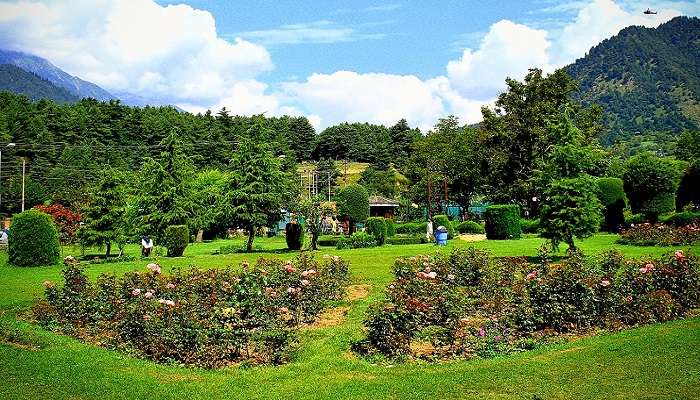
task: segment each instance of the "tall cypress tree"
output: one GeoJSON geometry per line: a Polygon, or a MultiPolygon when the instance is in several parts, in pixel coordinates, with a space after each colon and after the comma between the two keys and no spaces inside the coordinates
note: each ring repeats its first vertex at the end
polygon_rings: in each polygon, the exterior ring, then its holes
{"type": "Polygon", "coordinates": [[[96,245],[101,246],[106,246],[106,257],[110,256],[112,242],[124,243],[123,225],[125,212],[124,194],[121,190],[121,183],[115,172],[110,169],[104,172],[98,184],[94,189],[90,200],[82,215],[83,224],[77,232],[77,237],[80,243],[84,246],[96,245]]]}

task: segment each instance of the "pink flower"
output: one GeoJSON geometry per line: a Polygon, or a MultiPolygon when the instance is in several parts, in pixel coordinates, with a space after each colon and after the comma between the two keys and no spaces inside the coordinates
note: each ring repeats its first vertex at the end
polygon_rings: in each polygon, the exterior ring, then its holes
{"type": "Polygon", "coordinates": [[[482,326],[479,331],[478,336],[483,337],[486,335],[486,332],[484,328],[482,326]]]}
{"type": "Polygon", "coordinates": [[[131,291],[132,296],[139,296],[141,292],[141,289],[137,288],[136,288],[131,291]]]}
{"type": "Polygon", "coordinates": [[[427,274],[425,272],[421,271],[420,271],[416,273],[417,277],[421,278],[422,279],[427,279],[427,274]]]}
{"type": "Polygon", "coordinates": [[[288,294],[293,295],[299,292],[301,290],[294,287],[289,287],[287,290],[287,292],[288,294]]]}
{"type": "Polygon", "coordinates": [[[150,315],[144,315],[143,318],[144,321],[149,321],[151,319],[150,315]]]}
{"type": "Polygon", "coordinates": [[[675,257],[678,262],[683,262],[685,258],[684,253],[682,250],[677,250],[675,253],[675,257]]]}
{"type": "Polygon", "coordinates": [[[301,284],[304,286],[308,286],[310,283],[310,281],[305,279],[303,279],[302,281],[301,279],[301,284]]]}
{"type": "Polygon", "coordinates": [[[265,290],[265,291],[268,296],[273,298],[276,297],[277,294],[274,288],[270,287],[266,287],[265,290]]]}
{"type": "Polygon", "coordinates": [[[603,279],[600,284],[602,285],[600,286],[606,287],[610,285],[610,281],[606,279],[603,279]]]}
{"type": "Polygon", "coordinates": [[[537,271],[533,271],[529,273],[528,273],[526,277],[529,280],[535,279],[537,277],[538,273],[537,271]]]}
{"type": "Polygon", "coordinates": [[[646,274],[648,271],[646,267],[641,267],[640,269],[639,267],[639,272],[643,274],[646,274]]]}
{"type": "Polygon", "coordinates": [[[653,271],[655,268],[654,264],[650,263],[647,263],[645,267],[646,267],[648,271],[653,271]]]}
{"type": "Polygon", "coordinates": [[[430,279],[436,279],[437,275],[438,274],[434,271],[427,273],[427,277],[430,279]]]}
{"type": "Polygon", "coordinates": [[[161,268],[158,264],[154,263],[150,263],[147,265],[147,269],[156,274],[160,274],[161,272],[161,268]]]}
{"type": "Polygon", "coordinates": [[[391,286],[390,284],[388,288],[391,290],[394,290],[395,289],[395,285],[391,284],[391,286]]]}
{"type": "Polygon", "coordinates": [[[296,271],[296,270],[291,263],[287,263],[284,268],[287,273],[292,273],[296,271]]]}
{"type": "Polygon", "coordinates": [[[159,299],[159,303],[165,305],[172,307],[176,306],[175,305],[175,302],[171,300],[161,299],[159,299]]]}
{"type": "Polygon", "coordinates": [[[175,289],[176,287],[176,285],[172,283],[168,283],[166,286],[167,289],[175,289]]]}
{"type": "Polygon", "coordinates": [[[144,297],[147,299],[151,299],[153,297],[153,293],[151,291],[147,291],[146,293],[145,291],[144,297]]]}
{"type": "Polygon", "coordinates": [[[227,281],[224,281],[222,285],[225,290],[227,290],[231,288],[231,284],[227,281]]]}
{"type": "Polygon", "coordinates": [[[288,308],[286,307],[281,307],[278,309],[280,313],[285,314],[289,312],[288,308]]]}

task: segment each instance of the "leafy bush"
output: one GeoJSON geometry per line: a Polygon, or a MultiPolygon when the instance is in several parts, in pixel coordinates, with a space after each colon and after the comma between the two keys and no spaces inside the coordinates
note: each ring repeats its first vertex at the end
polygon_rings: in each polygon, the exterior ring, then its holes
{"type": "Polygon", "coordinates": [[[439,226],[444,226],[448,231],[448,239],[454,238],[455,234],[454,228],[447,215],[434,215],[433,218],[433,226],[434,230],[437,230],[439,226]]]}
{"type": "Polygon", "coordinates": [[[356,232],[350,236],[343,237],[338,241],[336,245],[337,249],[347,249],[364,248],[368,248],[378,246],[374,236],[368,234],[364,232],[356,232]]]}
{"type": "Polygon", "coordinates": [[[341,236],[331,235],[323,235],[325,236],[320,236],[318,240],[318,246],[334,247],[336,246],[338,242],[341,238],[341,236]]]}
{"type": "Polygon", "coordinates": [[[396,234],[426,234],[427,224],[426,222],[408,222],[406,223],[396,225],[396,234]]]}
{"type": "Polygon", "coordinates": [[[342,216],[346,216],[350,218],[353,223],[363,223],[369,216],[369,196],[367,191],[363,186],[356,184],[344,188],[336,195],[336,199],[338,207],[338,214],[342,216]]]}
{"type": "Polygon", "coordinates": [[[172,225],[165,228],[163,239],[163,245],[167,248],[167,257],[178,257],[182,256],[189,242],[189,228],[185,225],[172,225]]]}
{"type": "Polygon", "coordinates": [[[604,229],[609,232],[618,232],[620,228],[624,223],[624,217],[623,213],[626,203],[626,198],[624,190],[624,182],[618,178],[603,177],[596,180],[598,187],[598,197],[604,208],[604,229]]]}
{"type": "Polygon", "coordinates": [[[64,285],[60,287],[51,282],[45,282],[46,300],[39,301],[33,308],[33,315],[42,325],[90,342],[122,350],[163,363],[177,363],[208,368],[220,367],[239,362],[278,364],[286,361],[300,324],[313,322],[329,301],[340,299],[349,278],[348,265],[341,257],[329,257],[320,262],[308,255],[300,255],[295,260],[260,259],[254,269],[243,262],[241,270],[225,269],[175,269],[170,276],[162,275],[158,264],[148,264],[148,272],[129,272],[121,276],[102,274],[92,283],[77,265],[68,266],[64,272],[64,285]]]}
{"type": "Polygon", "coordinates": [[[475,221],[464,221],[460,223],[454,228],[461,234],[485,234],[485,228],[479,223],[475,221]]]}
{"type": "Polygon", "coordinates": [[[50,215],[58,230],[61,243],[71,243],[74,241],[76,232],[80,224],[81,217],[79,213],[73,211],[57,203],[49,205],[38,205],[33,208],[37,210],[50,215]]]}
{"type": "Polygon", "coordinates": [[[685,211],[683,212],[673,213],[665,218],[661,218],[661,222],[673,225],[679,227],[688,225],[693,224],[700,224],[700,212],[685,211]]]}
{"type": "Polygon", "coordinates": [[[386,243],[394,245],[402,245],[419,244],[423,244],[429,242],[425,235],[408,235],[400,234],[387,239],[386,243]]]}
{"type": "Polygon", "coordinates": [[[659,157],[651,153],[647,152],[632,157],[625,162],[624,188],[630,201],[632,212],[645,214],[646,218],[653,222],[657,221],[658,215],[675,210],[675,195],[678,188],[681,176],[677,163],[671,159],[659,157]]]}
{"type": "Polygon", "coordinates": [[[11,224],[8,240],[8,246],[9,262],[14,265],[19,266],[40,266],[53,265],[58,262],[60,254],[59,234],[56,227],[51,218],[48,214],[35,210],[29,210],[14,216],[11,224]]]}
{"type": "Polygon", "coordinates": [[[398,259],[394,266],[395,279],[387,286],[385,299],[369,306],[364,323],[367,330],[367,338],[354,344],[354,350],[366,354],[379,353],[391,358],[408,356],[445,358],[467,356],[487,357],[530,349],[539,344],[560,340],[561,335],[582,334],[594,329],[619,329],[628,326],[664,321],[688,315],[700,303],[700,259],[679,251],[655,260],[625,260],[620,253],[611,251],[594,260],[575,252],[557,264],[551,264],[544,252],[539,263],[531,264],[524,259],[491,257],[489,253],[472,249],[456,249],[450,255],[420,256],[398,259]]]}
{"type": "Polygon", "coordinates": [[[383,245],[387,236],[387,226],[386,219],[382,217],[369,217],[366,222],[366,232],[373,236],[378,245],[383,245]]]}
{"type": "Polygon", "coordinates": [[[521,222],[521,228],[523,233],[538,233],[539,231],[539,227],[540,223],[539,219],[522,219],[521,222]]]}
{"type": "Polygon", "coordinates": [[[689,245],[700,240],[700,225],[694,224],[678,227],[661,224],[642,223],[631,227],[621,232],[618,242],[622,244],[641,246],[660,246],[683,245],[689,245]]]}
{"type": "Polygon", "coordinates": [[[628,226],[645,223],[646,219],[646,218],[644,214],[632,214],[625,218],[625,225],[628,226]]]}
{"type": "Polygon", "coordinates": [[[285,231],[285,235],[287,246],[289,250],[299,250],[303,247],[304,237],[304,230],[303,225],[296,222],[297,221],[293,221],[286,224],[285,231]]]}
{"type": "Polygon", "coordinates": [[[387,238],[392,237],[397,233],[396,230],[396,226],[392,218],[387,218],[385,219],[387,230],[387,238]]]}
{"type": "Polygon", "coordinates": [[[484,215],[485,221],[485,229],[487,238],[500,240],[505,239],[514,239],[519,238],[521,234],[520,217],[520,208],[516,205],[492,205],[487,207],[484,215]]]}

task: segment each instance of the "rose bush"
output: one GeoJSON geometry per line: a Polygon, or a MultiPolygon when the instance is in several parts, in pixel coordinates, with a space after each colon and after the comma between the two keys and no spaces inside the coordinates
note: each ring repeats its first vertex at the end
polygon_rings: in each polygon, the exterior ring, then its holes
{"type": "Polygon", "coordinates": [[[562,340],[571,335],[580,335],[599,329],[620,329],[625,327],[683,317],[700,302],[700,260],[679,250],[660,259],[626,260],[619,253],[612,251],[594,259],[575,253],[558,263],[552,263],[544,252],[538,264],[519,258],[493,258],[486,252],[463,248],[448,255],[422,256],[397,259],[394,268],[395,279],[387,286],[385,299],[370,306],[364,323],[367,329],[367,338],[354,344],[354,350],[366,354],[379,353],[389,357],[423,356],[448,358],[480,356],[485,357],[533,348],[539,343],[562,340]]]}
{"type": "Polygon", "coordinates": [[[641,223],[643,224],[632,225],[629,229],[623,230],[620,234],[619,243],[628,245],[647,246],[658,246],[689,245],[700,240],[700,224],[691,224],[678,227],[670,225],[661,224],[641,223]]]}
{"type": "Polygon", "coordinates": [[[285,361],[296,337],[295,330],[303,323],[313,322],[328,301],[341,297],[349,277],[348,263],[339,257],[329,257],[320,262],[305,253],[290,261],[262,259],[253,267],[244,262],[239,269],[174,269],[170,275],[162,275],[162,268],[153,262],[142,272],[129,272],[120,277],[113,274],[102,274],[92,283],[77,264],[68,265],[64,271],[64,285],[45,282],[45,298],[33,306],[35,319],[44,326],[108,348],[118,349],[160,362],[170,362],[213,368],[237,362],[268,363],[278,364],[285,361]]]}

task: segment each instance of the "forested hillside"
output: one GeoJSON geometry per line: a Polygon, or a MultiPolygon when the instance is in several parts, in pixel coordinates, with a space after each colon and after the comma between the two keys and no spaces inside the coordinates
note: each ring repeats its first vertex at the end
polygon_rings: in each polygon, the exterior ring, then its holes
{"type": "Polygon", "coordinates": [[[598,103],[604,107],[607,130],[602,139],[604,144],[611,144],[620,139],[625,140],[635,135],[667,131],[679,133],[687,129],[696,129],[700,124],[700,18],[677,17],[655,29],[636,26],[625,28],[617,35],[592,48],[587,56],[580,59],[565,69],[581,85],[574,95],[585,103],[598,103]]]}
{"type": "Polygon", "coordinates": [[[23,94],[33,100],[37,100],[43,98],[52,100],[58,103],[69,103],[79,101],[78,97],[72,94],[65,89],[57,86],[46,80],[32,73],[10,64],[0,64],[0,91],[9,91],[15,93],[23,94]]]}

